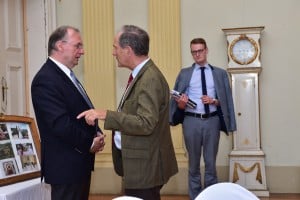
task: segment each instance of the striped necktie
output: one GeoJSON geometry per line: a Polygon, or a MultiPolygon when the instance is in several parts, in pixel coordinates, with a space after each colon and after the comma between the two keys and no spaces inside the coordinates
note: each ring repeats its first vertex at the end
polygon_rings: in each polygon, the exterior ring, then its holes
{"type": "Polygon", "coordinates": [[[89,106],[90,108],[94,108],[94,107],[83,87],[79,81],[76,77],[72,70],[71,69],[70,75],[74,84],[78,90],[81,94],[84,99],[89,106]]]}
{"type": "MultiPolygon", "coordinates": [[[[89,106],[90,108],[94,108],[93,104],[92,103],[87,95],[87,94],[83,87],[79,81],[76,77],[72,70],[71,69],[70,74],[72,81],[84,99],[89,106]]],[[[98,124],[98,120],[95,120],[96,133],[99,132],[102,134],[103,134],[102,130],[99,128],[98,124]]]]}

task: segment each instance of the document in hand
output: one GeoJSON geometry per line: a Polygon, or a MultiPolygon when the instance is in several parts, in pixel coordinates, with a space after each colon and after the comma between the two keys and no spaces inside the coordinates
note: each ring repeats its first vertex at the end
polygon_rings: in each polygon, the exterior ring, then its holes
{"type": "MultiPolygon", "coordinates": [[[[191,108],[195,109],[197,105],[195,102],[190,99],[188,99],[187,106],[191,108]]],[[[175,90],[171,90],[170,92],[172,96],[172,97],[177,98],[179,98],[181,96],[181,92],[180,94],[179,92],[175,90]]]]}

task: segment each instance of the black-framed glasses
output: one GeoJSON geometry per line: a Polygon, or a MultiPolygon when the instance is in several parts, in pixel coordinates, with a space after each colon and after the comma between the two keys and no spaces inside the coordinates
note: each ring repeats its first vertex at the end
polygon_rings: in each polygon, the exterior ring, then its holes
{"type": "Polygon", "coordinates": [[[200,49],[191,51],[191,54],[194,55],[200,54],[204,52],[206,48],[202,48],[204,49],[200,49]]]}

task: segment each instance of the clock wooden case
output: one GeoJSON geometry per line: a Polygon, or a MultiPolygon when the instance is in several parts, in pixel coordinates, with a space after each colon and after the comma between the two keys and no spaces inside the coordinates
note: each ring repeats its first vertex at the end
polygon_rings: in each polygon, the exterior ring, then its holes
{"type": "Polygon", "coordinates": [[[233,134],[233,148],[229,155],[230,164],[229,181],[239,184],[255,193],[258,196],[269,196],[269,192],[267,186],[265,168],[265,154],[261,146],[260,118],[259,87],[259,74],[262,69],[260,59],[260,40],[261,32],[265,27],[247,27],[243,28],[223,29],[226,35],[228,47],[227,46],[228,60],[228,68],[227,70],[231,78],[231,86],[236,116],[237,129],[233,134]]]}

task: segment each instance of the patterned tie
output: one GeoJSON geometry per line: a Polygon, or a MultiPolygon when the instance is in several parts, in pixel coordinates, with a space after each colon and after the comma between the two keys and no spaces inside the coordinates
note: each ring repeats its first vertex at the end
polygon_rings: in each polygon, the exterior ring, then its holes
{"type": "MultiPolygon", "coordinates": [[[[83,97],[86,102],[89,106],[90,108],[94,108],[93,104],[92,103],[87,95],[87,94],[83,87],[79,81],[76,77],[72,70],[71,69],[70,75],[72,79],[72,81],[75,85],[78,90],[83,97]]],[[[95,120],[96,135],[98,131],[99,132],[102,134],[103,134],[103,131],[99,128],[98,124],[98,120],[95,120]]]]}
{"type": "Polygon", "coordinates": [[[133,78],[132,74],[131,73],[128,79],[128,82],[126,88],[127,89],[131,82],[132,82],[133,78]]]}
{"type": "Polygon", "coordinates": [[[125,90],[121,99],[117,110],[118,110],[119,113],[121,110],[121,108],[123,104],[125,99],[124,99],[126,95],[127,91],[128,88],[133,79],[133,77],[131,73],[128,79],[128,82],[125,90]]]}
{"type": "MultiPolygon", "coordinates": [[[[205,67],[200,67],[201,71],[201,77],[202,87],[202,91],[203,95],[207,95],[207,89],[206,84],[205,71],[204,73],[205,67]]],[[[209,106],[208,104],[204,104],[205,113],[207,114],[211,111],[209,111],[209,106]]]]}
{"type": "Polygon", "coordinates": [[[92,103],[86,93],[83,87],[79,81],[76,77],[72,70],[71,69],[70,75],[72,79],[72,80],[76,87],[83,97],[88,105],[89,105],[90,108],[94,108],[93,104],[92,103]]]}

